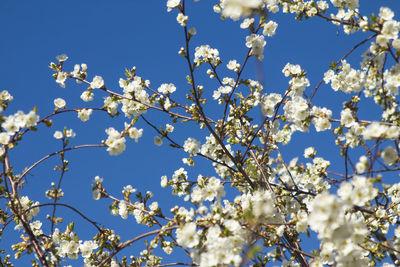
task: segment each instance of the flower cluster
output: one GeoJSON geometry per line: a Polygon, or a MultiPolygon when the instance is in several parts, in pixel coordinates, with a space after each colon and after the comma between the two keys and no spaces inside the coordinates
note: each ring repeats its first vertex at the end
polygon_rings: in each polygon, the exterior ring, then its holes
{"type": "Polygon", "coordinates": [[[39,120],[39,117],[34,110],[33,110],[28,113],[29,114],[24,114],[24,112],[20,111],[12,115],[5,117],[3,123],[2,121],[1,127],[6,131],[9,136],[13,135],[21,129],[26,127],[29,128],[36,126],[39,120]]]}
{"type": "Polygon", "coordinates": [[[122,153],[125,150],[126,146],[125,144],[126,140],[118,131],[111,127],[105,130],[108,136],[107,141],[106,139],[105,144],[107,147],[107,151],[108,151],[110,155],[118,155],[122,153]]]}
{"type": "Polygon", "coordinates": [[[183,149],[188,153],[195,155],[200,152],[200,142],[195,139],[190,137],[184,142],[183,149]]]}
{"type": "Polygon", "coordinates": [[[330,70],[325,73],[324,79],[325,83],[331,83],[332,90],[338,91],[342,91],[346,93],[357,92],[361,91],[365,83],[365,73],[362,71],[353,69],[347,61],[343,59],[342,64],[339,72],[336,75],[333,70],[330,70]]]}
{"type": "Polygon", "coordinates": [[[253,34],[251,35],[246,37],[246,47],[251,48],[252,53],[260,60],[262,60],[264,57],[263,53],[266,42],[264,38],[264,36],[255,34],[253,34]]]}
{"type": "Polygon", "coordinates": [[[203,45],[199,47],[196,47],[195,50],[195,57],[194,61],[197,65],[201,65],[204,62],[210,62],[210,63],[215,65],[220,60],[219,56],[219,52],[217,49],[213,48],[212,48],[208,45],[203,45]]]}
{"type": "Polygon", "coordinates": [[[91,109],[82,109],[78,111],[78,118],[83,122],[85,122],[89,120],[90,116],[91,115],[93,110],[91,109]]]}
{"type": "Polygon", "coordinates": [[[225,195],[225,191],[223,185],[222,185],[220,180],[215,177],[207,178],[206,178],[201,175],[200,174],[197,180],[197,184],[192,190],[191,197],[191,201],[194,203],[199,203],[203,201],[212,201],[216,198],[219,198],[225,195]]]}
{"type": "Polygon", "coordinates": [[[264,96],[261,101],[261,110],[263,115],[269,117],[273,117],[275,112],[275,105],[279,103],[282,99],[282,97],[280,94],[272,93],[268,95],[266,95],[264,96]]]}
{"type": "Polygon", "coordinates": [[[163,84],[158,88],[158,92],[165,94],[170,94],[176,91],[176,89],[175,85],[171,83],[169,84],[165,84],[167,83],[163,84]]]}
{"type": "Polygon", "coordinates": [[[152,102],[148,93],[146,92],[145,87],[148,87],[150,83],[148,80],[143,80],[140,76],[136,76],[132,79],[126,80],[120,79],[119,84],[122,89],[124,93],[124,97],[119,101],[112,99],[107,99],[107,103],[105,103],[108,109],[110,109],[111,114],[115,112],[118,105],[118,102],[122,103],[121,109],[125,116],[129,118],[132,116],[136,116],[145,113],[147,109],[147,105],[150,105],[152,102]]]}
{"type": "Polygon", "coordinates": [[[93,241],[81,241],[83,240],[76,241],[76,234],[68,229],[62,234],[58,228],[56,228],[52,236],[52,240],[56,246],[56,249],[58,256],[65,257],[72,259],[77,259],[80,254],[86,261],[91,255],[93,251],[99,247],[97,243],[93,241]]]}
{"type": "Polygon", "coordinates": [[[365,223],[362,218],[361,214],[346,214],[346,210],[351,207],[344,200],[340,199],[334,195],[324,192],[316,197],[309,205],[310,213],[308,220],[311,229],[317,232],[319,238],[323,240],[319,257],[314,259],[315,263],[320,262],[320,264],[331,264],[335,261],[342,266],[367,266],[369,261],[367,256],[358,244],[363,241],[368,236],[369,231],[365,223]]]}

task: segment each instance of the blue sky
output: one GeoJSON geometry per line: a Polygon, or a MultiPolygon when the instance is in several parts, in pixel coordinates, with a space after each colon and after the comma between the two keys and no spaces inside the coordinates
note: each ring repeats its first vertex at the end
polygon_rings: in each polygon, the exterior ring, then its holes
{"type": "MultiPolygon", "coordinates": [[[[19,110],[27,112],[36,106],[41,118],[54,110],[53,99],[60,97],[66,99],[68,108],[97,107],[102,106],[103,94],[97,92],[94,103],[84,103],[79,97],[85,87],[68,80],[66,88],[61,88],[53,79],[49,64],[58,55],[64,53],[70,57],[64,65],[66,70],[72,71],[74,64],[84,63],[88,65],[89,81],[96,75],[102,76],[109,89],[119,91],[118,80],[124,76],[124,69],[136,66],[138,75],[151,81],[151,86],[156,89],[160,84],[173,82],[177,87],[176,99],[184,102],[187,88],[186,78],[187,70],[184,59],[176,53],[184,43],[183,30],[176,21],[176,11],[166,13],[166,1],[140,1],[130,0],[108,1],[103,0],[71,1],[21,1],[1,0],[0,8],[0,90],[6,89],[15,97],[5,115],[11,114],[19,110]]],[[[168,210],[175,204],[176,198],[171,196],[169,189],[163,189],[159,186],[161,174],[171,176],[174,170],[184,166],[180,160],[185,154],[166,145],[158,147],[153,144],[154,131],[141,122],[137,126],[144,127],[144,134],[139,143],[129,142],[127,149],[121,156],[110,157],[104,148],[84,150],[68,153],[66,157],[71,164],[62,186],[66,198],[62,201],[75,206],[91,218],[117,230],[123,241],[143,232],[145,228],[137,226],[132,216],[126,221],[108,214],[108,201],[95,202],[91,197],[90,185],[94,176],[99,175],[104,178],[104,184],[109,191],[119,197],[123,186],[130,184],[141,191],[151,190],[161,205],[168,210]]],[[[301,65],[307,71],[311,84],[309,91],[319,82],[332,60],[337,60],[367,35],[357,34],[348,37],[338,27],[316,18],[300,23],[296,22],[290,14],[272,14],[270,18],[279,24],[277,34],[272,38],[268,38],[264,53],[263,71],[266,92],[283,93],[289,81],[282,75],[281,70],[287,62],[301,65]]],[[[65,126],[74,129],[77,135],[71,144],[97,143],[106,138],[104,129],[112,126],[120,130],[123,126],[123,118],[110,119],[105,113],[93,114],[90,121],[83,123],[73,114],[62,114],[55,119],[51,130],[41,126],[38,132],[29,134],[11,153],[12,164],[18,172],[50,152],[60,149],[60,142],[52,137],[55,130],[60,130],[65,126]]],[[[244,44],[247,31],[239,28],[239,22],[223,21],[212,10],[212,1],[202,0],[198,2],[186,1],[190,27],[196,27],[198,34],[192,39],[192,54],[195,46],[207,44],[219,50],[222,61],[226,63],[233,58],[242,63],[247,50],[244,44]]],[[[52,181],[57,181],[57,174],[52,169],[59,162],[59,158],[54,158],[37,168],[27,178],[27,183],[23,192],[36,201],[47,202],[44,193],[52,181]]],[[[338,117],[338,111],[345,96],[335,94],[326,86],[322,86],[313,101],[319,106],[326,105],[334,110],[334,117],[338,117]]],[[[317,140],[298,134],[296,141],[288,148],[283,149],[288,160],[300,154],[310,144],[317,146],[325,142],[325,134],[317,140]]],[[[379,13],[378,6],[388,6],[397,13],[395,19],[399,19],[400,2],[396,0],[362,1],[361,14],[379,13]]],[[[189,136],[195,136],[204,143],[205,130],[200,131],[192,125],[179,125],[174,137],[182,142],[189,136]]],[[[186,168],[193,181],[200,172],[205,175],[215,175],[208,162],[200,161],[197,168],[186,168]]],[[[9,226],[0,243],[0,249],[7,248],[18,234],[9,226]]],[[[218,85],[204,77],[205,69],[198,70],[198,77],[211,95],[218,85]]],[[[76,230],[82,239],[88,239],[95,229],[83,222],[76,230]]],[[[161,113],[151,112],[147,116],[153,122],[164,125],[168,122],[168,117],[161,113]]],[[[255,78],[256,64],[250,60],[245,77],[255,78]]],[[[363,46],[348,60],[356,65],[360,60],[359,56],[368,46],[363,46]]],[[[220,112],[215,105],[205,111],[215,118],[220,112]]],[[[322,156],[333,154],[334,147],[326,147],[321,150],[322,156]]],[[[66,219],[75,217],[69,211],[58,209],[66,219]]],[[[40,214],[44,216],[51,211],[42,207],[40,214]]],[[[66,224],[59,227],[64,230],[66,224]]],[[[326,138],[331,137],[327,132],[326,138]]]]}

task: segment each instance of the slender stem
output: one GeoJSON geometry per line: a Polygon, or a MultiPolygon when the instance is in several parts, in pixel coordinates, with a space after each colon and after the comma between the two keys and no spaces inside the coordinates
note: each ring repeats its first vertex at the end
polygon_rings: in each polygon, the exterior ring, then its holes
{"type": "Polygon", "coordinates": [[[17,183],[19,183],[24,177],[27,173],[28,173],[39,164],[47,159],[59,154],[62,153],[72,150],[83,148],[102,147],[106,146],[102,144],[87,144],[85,145],[80,145],[67,148],[61,150],[56,152],[51,153],[42,158],[33,164],[24,171],[21,176],[17,179],[17,183]]]}

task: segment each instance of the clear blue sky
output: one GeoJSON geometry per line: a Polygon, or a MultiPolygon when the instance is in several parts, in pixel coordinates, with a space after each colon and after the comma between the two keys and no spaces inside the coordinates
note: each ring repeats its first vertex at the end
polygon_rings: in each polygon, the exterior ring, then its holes
{"type": "MultiPolygon", "coordinates": [[[[58,55],[64,53],[69,56],[64,68],[71,72],[74,64],[84,63],[88,65],[89,81],[96,75],[102,76],[109,89],[119,91],[118,80],[124,76],[124,69],[136,66],[138,75],[151,81],[152,87],[156,88],[162,83],[174,83],[177,87],[176,98],[183,101],[188,87],[185,80],[187,71],[184,59],[176,53],[184,43],[183,30],[176,21],[176,11],[167,14],[165,1],[106,0],[36,1],[24,0],[20,1],[0,0],[0,90],[7,90],[15,97],[5,115],[21,110],[28,113],[35,105],[41,118],[54,110],[53,99],[60,97],[65,99],[69,108],[102,106],[103,94],[97,92],[94,102],[86,104],[78,98],[85,87],[68,80],[66,88],[61,88],[53,79],[49,64],[58,55]]],[[[154,131],[141,122],[137,125],[144,127],[144,134],[139,143],[129,142],[126,151],[120,156],[110,157],[104,148],[84,150],[68,153],[66,157],[71,164],[62,186],[66,198],[61,201],[73,205],[92,219],[117,230],[124,240],[143,232],[145,228],[137,226],[132,216],[126,221],[108,214],[108,201],[94,202],[91,195],[90,185],[94,176],[100,175],[109,191],[119,198],[123,186],[130,184],[140,191],[150,190],[156,195],[155,199],[168,211],[176,201],[167,189],[159,188],[161,174],[171,176],[174,170],[184,166],[180,159],[186,154],[166,146],[158,147],[153,145],[154,131]]],[[[265,91],[283,93],[289,81],[280,72],[287,62],[301,65],[307,71],[311,84],[309,91],[322,77],[332,60],[337,60],[366,35],[358,34],[347,36],[337,27],[318,18],[302,23],[295,22],[292,15],[270,15],[279,24],[277,34],[272,38],[266,38],[264,66],[265,91]]],[[[107,137],[103,130],[111,126],[121,130],[123,126],[123,117],[111,120],[105,113],[93,114],[90,121],[83,123],[73,114],[65,114],[54,120],[54,125],[50,130],[40,126],[38,133],[30,133],[11,154],[12,163],[17,173],[48,153],[60,149],[60,142],[52,137],[55,130],[60,130],[65,126],[73,128],[78,135],[71,144],[98,143],[107,137]]],[[[212,10],[213,1],[202,0],[198,2],[189,0],[187,6],[190,27],[195,26],[198,33],[192,40],[192,53],[195,46],[206,44],[219,49],[221,58],[226,64],[231,58],[242,62],[245,57],[245,37],[248,32],[239,28],[239,22],[223,21],[212,10]]],[[[55,157],[36,169],[28,177],[24,192],[34,200],[42,203],[47,202],[44,193],[52,181],[57,181],[57,173],[51,170],[60,160],[55,157]]],[[[343,100],[323,85],[313,101],[319,106],[328,106],[334,110],[334,117],[338,117],[337,109],[343,100]]],[[[400,2],[396,0],[362,1],[361,14],[379,13],[378,6],[387,6],[395,10],[397,20],[400,14],[400,2]]],[[[311,140],[299,135],[290,148],[285,150],[287,160],[301,154],[307,143],[322,144],[325,140],[311,140]]],[[[199,132],[196,128],[182,125],[174,136],[183,143],[187,136],[195,136],[204,143],[206,131],[199,132]]],[[[214,170],[204,161],[196,168],[185,167],[194,181],[200,173],[214,176],[214,170]]],[[[0,249],[6,249],[20,233],[13,233],[11,224],[0,242],[0,249]]],[[[82,239],[89,239],[95,229],[83,221],[76,230],[82,239]]],[[[147,117],[154,122],[166,124],[167,118],[164,114],[152,112],[147,117]]],[[[248,66],[246,77],[255,78],[256,65],[253,59],[248,66]]],[[[218,87],[214,82],[205,79],[203,83],[210,94],[218,87]]],[[[360,55],[368,46],[364,46],[348,60],[358,65],[360,55]]],[[[69,211],[59,208],[59,215],[66,215],[65,219],[75,218],[69,211]]],[[[332,147],[322,150],[322,156],[330,157],[332,147]]],[[[209,116],[217,116],[218,109],[208,109],[209,116]]],[[[41,217],[50,212],[50,208],[41,208],[41,217]]],[[[199,77],[204,77],[205,68],[199,71],[199,77]]],[[[144,247],[138,244],[135,251],[139,251],[144,247]]],[[[58,227],[64,231],[66,223],[58,227]]],[[[80,266],[80,262],[72,265],[80,266]]]]}

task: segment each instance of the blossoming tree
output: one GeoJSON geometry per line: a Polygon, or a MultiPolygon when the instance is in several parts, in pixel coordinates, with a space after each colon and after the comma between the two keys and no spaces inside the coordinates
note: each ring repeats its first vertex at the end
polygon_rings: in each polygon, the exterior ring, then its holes
{"type": "Polygon", "coordinates": [[[82,87],[81,100],[91,102],[96,94],[104,96],[104,104],[100,107],[67,108],[66,100],[59,98],[54,100],[54,113],[41,115],[36,109],[8,114],[8,105],[13,99],[12,93],[5,90],[0,93],[1,117],[0,143],[2,167],[0,193],[3,200],[0,212],[1,231],[20,231],[21,237],[12,244],[13,256],[6,254],[0,258],[2,266],[10,266],[21,257],[31,257],[33,266],[62,266],[65,262],[87,266],[169,266],[176,265],[199,266],[265,266],[280,264],[284,266],[373,266],[377,264],[388,266],[400,266],[400,184],[389,177],[398,174],[400,161],[399,141],[400,135],[400,114],[397,95],[400,84],[400,25],[390,7],[381,7],[378,14],[360,14],[358,0],[305,1],[301,0],[221,0],[214,3],[213,10],[226,20],[241,20],[240,28],[249,31],[244,44],[248,49],[243,61],[235,59],[222,61],[219,50],[208,45],[193,47],[191,41],[197,35],[190,19],[192,10],[187,9],[187,0],[167,0],[165,11],[176,17],[178,27],[183,28],[182,45],[177,56],[187,63],[187,88],[180,88],[169,81],[153,88],[148,80],[139,76],[136,67],[126,70],[125,77],[119,79],[119,89],[112,89],[100,75],[90,73],[87,64],[70,65],[66,55],[57,55],[57,61],[50,64],[55,82],[62,87],[68,87],[67,80],[75,80],[82,87]],[[169,210],[162,209],[151,192],[141,193],[130,185],[125,185],[121,195],[110,193],[99,175],[94,178],[91,190],[94,200],[108,200],[110,213],[125,219],[133,216],[138,224],[146,226],[148,230],[127,240],[122,240],[117,229],[110,229],[82,213],[77,206],[69,205],[60,183],[70,167],[65,155],[70,151],[88,148],[106,149],[112,157],[124,152],[127,142],[139,142],[144,133],[140,121],[156,132],[154,143],[158,145],[166,144],[185,153],[182,163],[186,166],[161,177],[161,187],[169,188],[172,194],[182,198],[183,204],[171,206],[169,210]],[[363,39],[340,58],[332,63],[319,83],[311,84],[307,72],[295,63],[287,63],[281,71],[288,80],[288,86],[278,92],[264,90],[262,81],[248,78],[245,70],[251,60],[262,61],[267,40],[278,31],[278,23],[269,18],[276,12],[293,13],[300,24],[305,20],[320,20],[335,24],[347,34],[362,34],[363,39]],[[111,119],[122,116],[125,123],[105,128],[105,140],[92,144],[71,145],[70,140],[76,136],[72,129],[55,130],[53,137],[62,141],[62,149],[44,156],[22,171],[15,170],[12,155],[16,145],[23,147],[26,136],[49,127],[64,113],[75,113],[82,122],[88,121],[94,112],[107,112],[111,119]],[[282,149],[292,146],[292,136],[299,131],[316,139],[328,131],[330,139],[325,141],[336,147],[341,160],[332,172],[330,160],[319,155],[319,147],[308,146],[303,154],[288,160],[282,149]],[[34,169],[52,157],[59,157],[62,163],[55,168],[60,179],[44,192],[49,202],[39,203],[24,190],[34,169]],[[338,113],[319,105],[314,97],[324,85],[346,99],[338,113]],[[89,240],[81,239],[73,221],[63,215],[61,207],[68,209],[96,229],[96,234],[89,240]],[[190,177],[186,169],[193,168],[201,160],[205,160],[216,175],[190,177]],[[146,117],[153,112],[167,114],[169,120],[158,126],[146,117]],[[176,125],[181,122],[190,125],[192,131],[185,131],[185,140],[175,138],[176,125]],[[129,246],[144,241],[146,248],[137,255],[126,254],[129,246]],[[352,66],[346,58],[363,48],[360,66],[352,66]],[[366,102],[377,107],[379,114],[361,113],[358,109],[366,102]],[[205,73],[217,89],[207,88],[199,77],[205,73]],[[45,218],[40,217],[40,208],[50,207],[52,212],[45,218]],[[177,101],[177,93],[186,95],[186,101],[177,101]],[[201,129],[207,133],[201,141],[197,131],[201,129]],[[180,253],[179,260],[173,257],[173,253],[180,253]]]}

